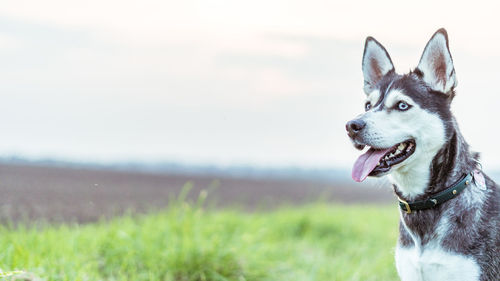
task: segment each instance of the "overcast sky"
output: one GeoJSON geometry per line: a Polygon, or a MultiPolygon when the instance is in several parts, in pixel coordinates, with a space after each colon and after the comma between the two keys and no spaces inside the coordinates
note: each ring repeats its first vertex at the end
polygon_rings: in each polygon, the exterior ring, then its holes
{"type": "Polygon", "coordinates": [[[32,158],[49,157],[78,161],[178,161],[186,163],[247,164],[266,166],[294,165],[308,167],[350,167],[360,153],[352,148],[344,132],[344,123],[363,110],[361,59],[365,36],[372,35],[386,46],[399,72],[405,72],[416,65],[427,40],[440,27],[447,28],[459,83],[453,108],[466,138],[476,150],[483,152],[484,166],[500,167],[497,114],[500,103],[498,84],[500,56],[499,47],[500,40],[498,7],[475,0],[473,8],[453,0],[448,2],[422,1],[405,4],[401,1],[298,1],[211,1],[61,1],[41,1],[12,1],[0,5],[0,155],[19,155],[32,158]]]}

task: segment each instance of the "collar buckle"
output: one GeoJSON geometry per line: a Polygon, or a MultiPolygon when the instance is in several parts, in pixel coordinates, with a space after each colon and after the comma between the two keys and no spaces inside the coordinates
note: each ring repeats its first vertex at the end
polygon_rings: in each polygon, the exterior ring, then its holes
{"type": "Polygon", "coordinates": [[[411,214],[412,211],[408,202],[402,199],[398,196],[395,196],[398,198],[399,202],[403,204],[403,205],[400,204],[400,206],[403,206],[405,207],[405,210],[407,214],[411,214]]]}

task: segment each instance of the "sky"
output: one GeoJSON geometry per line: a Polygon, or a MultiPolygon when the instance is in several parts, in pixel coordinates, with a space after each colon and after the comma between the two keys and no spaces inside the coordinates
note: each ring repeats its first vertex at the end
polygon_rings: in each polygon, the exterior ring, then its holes
{"type": "Polygon", "coordinates": [[[439,27],[448,29],[451,50],[459,82],[453,108],[465,137],[475,150],[482,152],[483,166],[500,168],[500,148],[497,144],[498,132],[494,124],[500,103],[497,66],[500,62],[498,4],[476,1],[473,7],[453,1],[422,1],[416,2],[390,1],[239,1],[235,0],[171,1],[70,1],[49,0],[45,1],[11,1],[0,5],[0,155],[102,162],[133,161],[161,161],[194,164],[321,167],[350,167],[359,154],[351,145],[345,133],[344,123],[363,111],[364,94],[362,88],[361,58],[366,35],[374,36],[387,48],[398,72],[403,73],[416,66],[426,42],[439,27]]]}

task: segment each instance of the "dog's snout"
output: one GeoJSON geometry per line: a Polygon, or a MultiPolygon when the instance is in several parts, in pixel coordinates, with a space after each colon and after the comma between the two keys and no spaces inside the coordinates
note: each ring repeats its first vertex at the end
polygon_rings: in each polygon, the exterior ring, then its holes
{"type": "Polygon", "coordinates": [[[356,119],[349,121],[346,125],[346,129],[348,132],[350,136],[354,136],[357,134],[365,127],[366,123],[366,122],[361,119],[356,119]]]}

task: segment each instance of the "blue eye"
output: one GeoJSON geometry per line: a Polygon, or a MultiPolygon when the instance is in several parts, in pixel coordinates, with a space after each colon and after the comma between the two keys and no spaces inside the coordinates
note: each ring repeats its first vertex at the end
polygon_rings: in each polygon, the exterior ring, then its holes
{"type": "Polygon", "coordinates": [[[368,101],[365,105],[365,111],[367,111],[371,109],[371,103],[369,102],[368,101]]]}
{"type": "Polygon", "coordinates": [[[405,111],[409,109],[410,108],[410,104],[409,106],[406,102],[401,101],[397,104],[397,108],[401,111],[405,111]]]}

